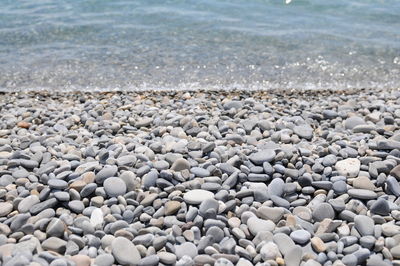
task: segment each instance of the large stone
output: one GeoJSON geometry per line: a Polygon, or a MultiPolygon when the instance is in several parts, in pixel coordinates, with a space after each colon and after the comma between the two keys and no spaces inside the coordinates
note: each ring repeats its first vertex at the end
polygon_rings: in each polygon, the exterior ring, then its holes
{"type": "Polygon", "coordinates": [[[119,264],[126,265],[137,265],[141,259],[141,256],[135,245],[130,241],[126,238],[122,237],[117,237],[112,241],[111,245],[112,255],[113,253],[115,259],[119,264]]]}

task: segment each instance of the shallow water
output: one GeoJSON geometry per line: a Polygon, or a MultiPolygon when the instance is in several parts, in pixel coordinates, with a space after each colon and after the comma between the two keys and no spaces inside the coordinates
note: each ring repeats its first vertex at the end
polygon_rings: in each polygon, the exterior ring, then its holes
{"type": "Polygon", "coordinates": [[[13,90],[20,89],[111,89],[208,88],[324,88],[337,89],[367,87],[400,87],[400,1],[394,0],[339,0],[331,1],[309,0],[294,0],[289,4],[277,0],[163,1],[139,0],[132,1],[116,0],[55,0],[25,1],[1,0],[0,8],[0,88],[13,90]]]}

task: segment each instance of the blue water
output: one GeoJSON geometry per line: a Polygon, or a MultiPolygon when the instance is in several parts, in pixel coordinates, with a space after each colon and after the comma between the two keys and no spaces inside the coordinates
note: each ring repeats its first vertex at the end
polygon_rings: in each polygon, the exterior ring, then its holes
{"type": "Polygon", "coordinates": [[[172,0],[168,1],[142,0],[18,0],[0,0],[0,88],[9,90],[46,88],[54,90],[75,89],[209,88],[328,88],[337,89],[360,87],[375,87],[400,88],[400,0],[294,0],[288,5],[282,0],[172,0]]]}

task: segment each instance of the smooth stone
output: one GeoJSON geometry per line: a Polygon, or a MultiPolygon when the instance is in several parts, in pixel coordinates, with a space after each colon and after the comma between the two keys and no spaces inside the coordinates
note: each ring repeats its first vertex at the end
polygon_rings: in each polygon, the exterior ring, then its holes
{"type": "Polygon", "coordinates": [[[338,171],[339,175],[345,176],[348,177],[357,177],[357,174],[358,176],[360,170],[361,164],[359,160],[355,158],[349,158],[344,160],[338,161],[335,165],[335,169],[338,171]]]}
{"type": "Polygon", "coordinates": [[[349,189],[347,193],[352,197],[354,198],[361,199],[369,200],[371,199],[375,199],[379,196],[373,191],[364,189],[349,189]]]}
{"type": "Polygon", "coordinates": [[[206,169],[199,167],[194,167],[190,169],[190,172],[194,174],[196,176],[201,177],[205,177],[210,176],[210,172],[206,169]]]}
{"type": "Polygon", "coordinates": [[[95,179],[96,183],[101,184],[107,179],[107,178],[112,177],[116,175],[118,171],[118,167],[114,165],[107,165],[96,174],[95,179]]]}
{"type": "Polygon", "coordinates": [[[147,173],[142,177],[142,183],[144,187],[148,189],[148,188],[153,187],[155,186],[159,175],[158,175],[157,171],[151,171],[147,173]]]}
{"type": "Polygon", "coordinates": [[[125,182],[121,179],[117,177],[110,177],[105,180],[103,184],[105,191],[109,197],[117,197],[126,193],[126,186],[125,182]]]}
{"type": "Polygon", "coordinates": [[[370,210],[373,213],[385,216],[389,214],[390,212],[390,208],[389,204],[387,200],[383,198],[379,198],[371,205],[370,210]]]}
{"type": "Polygon", "coordinates": [[[358,261],[356,256],[353,254],[347,254],[349,255],[345,255],[342,259],[342,263],[347,266],[355,266],[357,265],[357,261],[358,261]]]}
{"type": "Polygon", "coordinates": [[[112,266],[114,263],[114,258],[111,254],[105,253],[97,256],[94,262],[95,265],[100,266],[112,266]]]}
{"type": "Polygon", "coordinates": [[[117,237],[112,241],[111,246],[112,253],[116,261],[121,264],[126,265],[137,265],[141,259],[141,256],[135,245],[130,241],[126,238],[122,237],[117,237]]]}
{"type": "Polygon", "coordinates": [[[275,260],[276,258],[281,256],[278,246],[274,243],[273,242],[269,242],[265,244],[264,244],[261,249],[260,252],[261,257],[264,261],[271,260],[275,260]]]}
{"type": "Polygon", "coordinates": [[[400,259],[400,244],[397,244],[396,246],[390,249],[390,252],[395,259],[400,259]]]}
{"type": "Polygon", "coordinates": [[[174,265],[176,263],[176,259],[177,259],[175,254],[168,252],[158,252],[157,254],[160,260],[160,262],[169,265],[174,265]]]}
{"type": "Polygon", "coordinates": [[[44,250],[53,251],[63,255],[66,249],[67,242],[66,241],[56,237],[50,237],[43,241],[42,246],[42,247],[44,250]]]}
{"type": "Polygon", "coordinates": [[[178,158],[173,164],[172,163],[171,170],[178,171],[187,170],[185,169],[190,169],[190,164],[186,159],[182,158],[178,158]]]}
{"type": "Polygon", "coordinates": [[[341,180],[334,182],[332,186],[333,191],[337,194],[339,195],[343,194],[347,192],[347,185],[345,181],[341,180]]]}
{"type": "Polygon", "coordinates": [[[176,213],[181,207],[181,203],[178,201],[169,201],[165,203],[165,215],[171,215],[176,213]]]}
{"type": "Polygon", "coordinates": [[[68,206],[73,212],[78,213],[82,213],[82,211],[83,211],[85,207],[83,202],[79,200],[73,200],[68,203],[68,206]]]}
{"type": "Polygon", "coordinates": [[[315,221],[319,221],[319,222],[325,219],[326,218],[334,219],[335,215],[335,213],[332,207],[329,203],[320,203],[315,209],[312,214],[315,221]]]}
{"type": "Polygon", "coordinates": [[[275,227],[275,224],[271,221],[268,220],[268,221],[260,219],[256,217],[250,217],[247,221],[247,225],[249,229],[249,230],[254,236],[258,234],[257,233],[264,231],[273,231],[275,227]]]}
{"type": "Polygon", "coordinates": [[[354,225],[358,232],[363,236],[373,235],[374,233],[374,223],[373,219],[365,215],[356,215],[354,219],[354,225]]]}
{"type": "Polygon", "coordinates": [[[394,177],[399,181],[400,181],[400,164],[399,164],[390,171],[390,175],[394,177]]]}
{"type": "Polygon", "coordinates": [[[290,236],[296,243],[300,244],[304,244],[308,242],[310,240],[311,236],[311,235],[308,231],[304,230],[296,230],[291,233],[290,236]]]}
{"type": "Polygon", "coordinates": [[[268,186],[268,193],[270,196],[274,195],[279,197],[283,195],[284,189],[284,185],[285,185],[284,181],[280,178],[274,178],[270,183],[268,186]]]}
{"type": "Polygon", "coordinates": [[[80,254],[70,257],[72,258],[71,259],[76,265],[83,266],[90,266],[91,264],[91,258],[88,256],[80,254]]]}
{"type": "Polygon", "coordinates": [[[49,236],[56,237],[62,237],[66,228],[66,227],[63,221],[57,218],[53,218],[47,226],[46,230],[46,234],[49,236]]]}
{"type": "Polygon", "coordinates": [[[387,187],[390,192],[397,197],[400,197],[400,185],[399,181],[396,180],[393,176],[389,176],[386,180],[387,187]]]}
{"type": "Polygon", "coordinates": [[[11,203],[7,202],[0,202],[0,217],[2,217],[8,215],[13,209],[13,205],[11,203]]]}
{"type": "Polygon", "coordinates": [[[359,125],[364,125],[365,123],[364,119],[358,116],[351,116],[344,121],[344,125],[346,129],[352,129],[359,125]]]}
{"type": "Polygon", "coordinates": [[[159,260],[160,260],[158,256],[154,254],[145,257],[140,260],[138,266],[152,266],[159,265],[159,260]]]}
{"type": "Polygon", "coordinates": [[[365,176],[359,176],[353,180],[352,186],[357,189],[362,189],[373,190],[376,188],[375,186],[369,178],[365,176]]]}
{"type": "Polygon", "coordinates": [[[296,126],[293,128],[293,132],[300,137],[309,140],[311,140],[313,136],[313,129],[308,125],[298,125],[300,126],[296,126]]]}
{"type": "Polygon", "coordinates": [[[102,225],[104,222],[103,211],[99,208],[95,208],[92,212],[90,218],[90,223],[91,223],[93,227],[97,227],[98,225],[102,225]]]}
{"type": "Polygon", "coordinates": [[[281,219],[283,216],[284,212],[284,208],[278,207],[273,207],[261,206],[261,207],[257,209],[257,216],[265,220],[270,220],[274,222],[274,223],[278,223],[281,219]]]}
{"type": "Polygon", "coordinates": [[[190,242],[186,242],[180,245],[175,245],[175,255],[177,256],[178,260],[180,259],[185,255],[186,255],[192,258],[192,259],[196,257],[198,255],[198,251],[196,245],[190,242]]]}
{"type": "Polygon", "coordinates": [[[292,248],[294,248],[295,244],[293,240],[287,235],[283,233],[277,233],[273,236],[273,240],[278,246],[280,251],[284,256],[289,253],[292,248]]]}
{"type": "Polygon", "coordinates": [[[52,178],[54,179],[50,179],[48,182],[49,187],[53,189],[57,189],[62,190],[68,187],[68,183],[66,181],[59,179],[52,178]]]}
{"type": "Polygon", "coordinates": [[[286,266],[296,266],[300,265],[301,259],[302,261],[303,252],[302,248],[296,245],[284,256],[286,266]]]}
{"type": "Polygon", "coordinates": [[[204,201],[208,199],[214,199],[214,195],[212,192],[205,190],[200,189],[196,189],[188,191],[184,194],[183,198],[187,204],[200,204],[204,201]]]}
{"type": "Polygon", "coordinates": [[[199,213],[201,216],[209,218],[210,217],[207,217],[210,213],[216,215],[218,212],[219,205],[217,200],[210,198],[211,199],[207,199],[202,202],[199,207],[199,213]]]}
{"type": "Polygon", "coordinates": [[[19,203],[18,207],[18,211],[21,213],[25,213],[29,211],[32,206],[40,202],[39,197],[35,195],[31,195],[25,198],[19,203]]]}
{"type": "Polygon", "coordinates": [[[262,150],[257,152],[250,155],[249,158],[254,164],[259,165],[263,165],[264,162],[271,162],[275,158],[276,154],[274,150],[272,149],[265,149],[267,150],[262,150]]]}

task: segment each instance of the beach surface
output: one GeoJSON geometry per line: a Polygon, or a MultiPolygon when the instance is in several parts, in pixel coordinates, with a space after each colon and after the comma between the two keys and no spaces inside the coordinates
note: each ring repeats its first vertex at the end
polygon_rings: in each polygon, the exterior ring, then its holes
{"type": "Polygon", "coordinates": [[[153,91],[131,92],[8,92],[0,94],[0,265],[181,265],[305,265],[400,265],[400,90],[347,89],[342,91],[317,90],[309,91],[153,91]]]}

